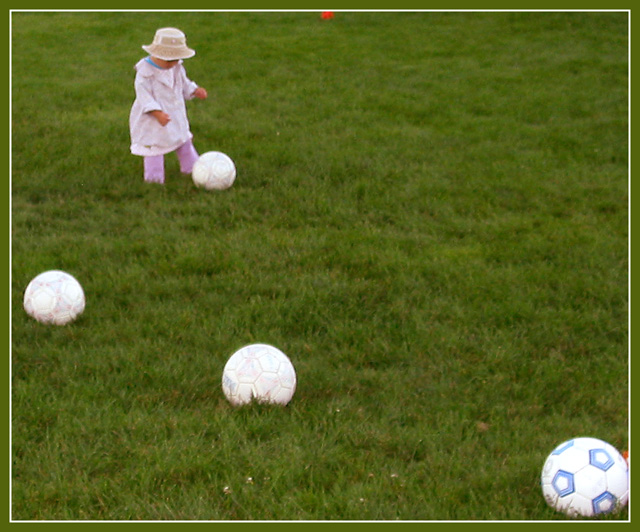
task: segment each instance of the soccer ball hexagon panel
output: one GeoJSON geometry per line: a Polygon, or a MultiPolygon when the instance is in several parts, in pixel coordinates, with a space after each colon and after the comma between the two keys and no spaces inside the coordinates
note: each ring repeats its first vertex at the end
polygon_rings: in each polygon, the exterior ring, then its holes
{"type": "Polygon", "coordinates": [[[237,406],[255,401],[261,403],[268,403],[284,405],[288,404],[295,392],[297,381],[295,369],[289,358],[281,350],[266,344],[252,344],[242,348],[234,353],[228,360],[224,368],[222,378],[222,389],[229,402],[237,406]]]}
{"type": "Polygon", "coordinates": [[[596,438],[582,437],[566,441],[557,446],[546,459],[541,473],[541,485],[544,498],[551,507],[571,517],[591,517],[605,513],[615,512],[627,504],[629,496],[629,477],[628,464],[621,454],[610,444],[596,438]]]}

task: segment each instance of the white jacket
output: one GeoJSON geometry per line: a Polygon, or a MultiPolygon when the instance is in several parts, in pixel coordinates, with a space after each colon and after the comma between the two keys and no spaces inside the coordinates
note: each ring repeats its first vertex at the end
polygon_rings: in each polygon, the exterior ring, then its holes
{"type": "Polygon", "coordinates": [[[135,65],[136,75],[134,84],[136,97],[130,112],[131,153],[141,156],[151,156],[165,154],[173,151],[192,138],[187,115],[185,101],[192,99],[198,86],[187,77],[182,61],[172,68],[164,69],[154,66],[145,57],[135,65]],[[166,126],[161,126],[157,119],[147,113],[154,110],[162,110],[172,118],[166,126]]]}

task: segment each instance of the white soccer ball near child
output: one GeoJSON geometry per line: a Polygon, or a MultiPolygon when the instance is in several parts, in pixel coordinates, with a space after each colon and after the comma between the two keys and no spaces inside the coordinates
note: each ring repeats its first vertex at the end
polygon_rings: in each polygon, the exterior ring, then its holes
{"type": "Polygon", "coordinates": [[[541,476],[541,485],[544,498],[551,507],[571,517],[591,517],[617,511],[627,504],[629,496],[629,470],[627,461],[613,446],[599,439],[587,437],[580,437],[563,442],[554,449],[545,461],[541,476]]]}
{"type": "Polygon", "coordinates": [[[65,325],[75,320],[85,310],[85,296],[82,286],[72,275],[60,270],[51,270],[42,273],[35,277],[28,285],[24,294],[23,306],[28,315],[40,322],[46,324],[65,325]]]}
{"type": "Polygon", "coordinates": [[[224,190],[230,188],[234,183],[236,176],[236,168],[232,159],[227,155],[221,152],[215,151],[210,151],[201,155],[194,164],[192,171],[192,179],[196,186],[208,190],[224,190]]]}
{"type": "Polygon", "coordinates": [[[260,403],[269,403],[283,405],[288,404],[295,392],[297,382],[295,369],[289,358],[281,350],[266,344],[252,344],[242,348],[234,353],[228,360],[224,368],[222,378],[222,389],[229,402],[236,406],[247,404],[253,401],[260,403]]]}

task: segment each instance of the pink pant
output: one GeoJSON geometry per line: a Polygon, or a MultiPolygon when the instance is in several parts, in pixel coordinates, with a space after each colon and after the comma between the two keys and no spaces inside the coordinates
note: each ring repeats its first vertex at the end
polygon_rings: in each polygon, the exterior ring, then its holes
{"type": "MultiPolygon", "coordinates": [[[[144,157],[144,179],[146,182],[159,183],[163,184],[165,180],[164,159],[164,155],[157,155],[144,157]]],[[[199,156],[193,145],[192,141],[189,140],[178,148],[176,152],[180,165],[180,169],[182,173],[191,174],[193,166],[199,156]]]]}

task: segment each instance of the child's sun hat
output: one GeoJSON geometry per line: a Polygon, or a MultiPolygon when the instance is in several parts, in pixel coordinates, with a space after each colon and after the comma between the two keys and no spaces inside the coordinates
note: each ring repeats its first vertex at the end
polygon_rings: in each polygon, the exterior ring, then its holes
{"type": "Polygon", "coordinates": [[[194,56],[196,51],[187,47],[185,34],[177,28],[172,28],[168,27],[159,29],[156,32],[152,44],[142,46],[143,49],[152,56],[165,60],[170,61],[189,58],[194,56]]]}

